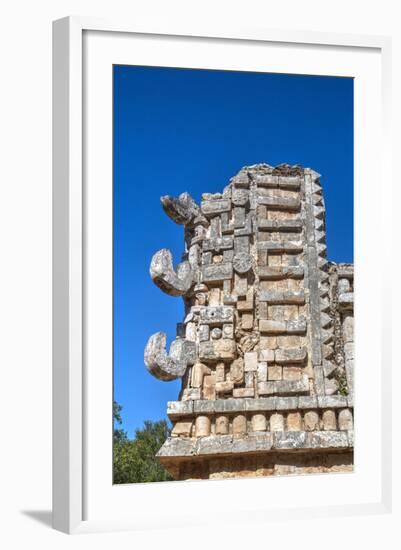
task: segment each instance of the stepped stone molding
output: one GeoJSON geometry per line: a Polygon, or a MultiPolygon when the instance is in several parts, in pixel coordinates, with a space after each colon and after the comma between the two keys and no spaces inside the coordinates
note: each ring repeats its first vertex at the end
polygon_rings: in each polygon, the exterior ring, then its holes
{"type": "Polygon", "coordinates": [[[258,164],[242,168],[219,193],[203,193],[199,206],[187,192],[176,198],[167,195],[161,198],[162,208],[174,222],[184,227],[185,252],[180,264],[174,267],[171,251],[163,249],[153,256],[150,268],[151,278],[161,290],[172,296],[183,296],[185,308],[185,320],[177,325],[177,337],[166,352],[166,335],[162,331],[150,337],[145,350],[145,364],[151,374],[164,381],[182,378],[179,401],[169,402],[167,412],[173,424],[172,434],[159,451],[158,457],[176,479],[241,476],[264,471],[265,475],[312,471],[307,464],[312,459],[314,471],[348,471],[352,466],[353,426],[353,266],[349,264],[332,264],[327,259],[324,198],[319,173],[300,166],[258,164]],[[303,457],[291,466],[287,454],[295,450],[303,457]],[[280,468],[279,461],[288,463],[288,468],[280,468]]]}

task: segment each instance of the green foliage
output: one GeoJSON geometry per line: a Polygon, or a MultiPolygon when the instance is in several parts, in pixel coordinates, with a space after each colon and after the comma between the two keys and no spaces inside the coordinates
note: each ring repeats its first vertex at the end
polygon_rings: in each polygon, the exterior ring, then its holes
{"type": "MultiPolygon", "coordinates": [[[[146,420],[142,429],[136,430],[135,436],[133,440],[128,439],[126,432],[120,429],[114,429],[113,476],[113,482],[116,484],[121,484],[162,481],[168,481],[173,479],[170,475],[160,464],[155,456],[158,451],[168,436],[170,435],[171,429],[165,420],[154,422],[146,420]]],[[[115,403],[113,407],[113,415],[115,423],[121,424],[121,406],[115,403]]]]}
{"type": "Polygon", "coordinates": [[[128,439],[126,431],[120,428],[116,428],[116,424],[121,426],[122,420],[121,414],[122,406],[115,401],[113,401],[113,421],[114,425],[113,436],[113,440],[114,444],[120,442],[124,442],[128,441],[128,439]]]}

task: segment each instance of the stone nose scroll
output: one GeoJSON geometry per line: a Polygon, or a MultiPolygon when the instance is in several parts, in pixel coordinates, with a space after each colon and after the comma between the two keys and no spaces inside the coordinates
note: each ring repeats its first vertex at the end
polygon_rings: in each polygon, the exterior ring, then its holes
{"type": "Polygon", "coordinates": [[[186,294],[191,287],[193,279],[193,273],[189,262],[185,261],[179,264],[176,271],[174,270],[171,250],[166,249],[160,249],[152,258],[150,269],[150,275],[155,284],[165,293],[172,296],[182,296],[186,294]]]}
{"type": "Polygon", "coordinates": [[[166,214],[176,223],[182,225],[188,225],[199,215],[200,211],[199,207],[189,193],[184,192],[177,198],[167,195],[161,197],[162,206],[166,214]]]}
{"type": "Polygon", "coordinates": [[[150,373],[157,378],[164,381],[169,381],[183,377],[188,366],[194,364],[196,359],[196,343],[182,338],[178,338],[171,343],[169,354],[167,354],[166,347],[166,334],[163,332],[159,332],[152,335],[149,339],[146,346],[144,354],[144,361],[147,368],[150,373]]]}

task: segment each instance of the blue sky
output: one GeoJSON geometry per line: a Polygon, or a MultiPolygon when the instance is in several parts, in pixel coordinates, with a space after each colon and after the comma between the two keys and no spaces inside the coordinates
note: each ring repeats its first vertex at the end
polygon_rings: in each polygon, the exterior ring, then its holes
{"type": "Polygon", "coordinates": [[[165,194],[177,195],[188,190],[198,202],[202,192],[220,192],[231,177],[243,166],[262,162],[274,165],[285,162],[313,168],[321,174],[325,194],[328,250],[329,260],[353,262],[353,80],[348,78],[123,66],[114,66],[114,397],[122,406],[123,425],[131,438],[145,419],[157,420],[165,417],[166,401],[177,399],[180,381],[163,382],[151,377],[143,364],[143,351],[149,335],[161,330],[167,333],[169,341],[175,337],[176,323],[181,321],[183,313],[182,300],[165,295],[150,281],[149,270],[151,257],[159,248],[171,248],[176,263],[180,261],[183,250],[183,228],[173,223],[163,212],[159,198],[165,194]]]}

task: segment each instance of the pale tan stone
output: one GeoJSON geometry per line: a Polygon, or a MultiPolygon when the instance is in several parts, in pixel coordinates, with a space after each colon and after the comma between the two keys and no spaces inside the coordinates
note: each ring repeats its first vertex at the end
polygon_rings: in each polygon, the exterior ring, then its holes
{"type": "Polygon", "coordinates": [[[179,437],[177,436],[186,437],[190,437],[193,424],[193,422],[191,421],[180,421],[175,423],[171,433],[173,437],[179,437]]]}
{"type": "Polygon", "coordinates": [[[284,365],[282,375],[283,373],[283,380],[300,380],[302,376],[303,369],[301,367],[289,366],[285,366],[284,365]]]}
{"type": "Polygon", "coordinates": [[[243,313],[241,317],[241,328],[245,330],[251,330],[253,327],[253,323],[254,319],[252,314],[250,313],[243,313]]]}
{"type": "Polygon", "coordinates": [[[319,428],[319,415],[314,411],[307,411],[304,416],[304,429],[307,431],[311,431],[318,430],[319,428]]]}
{"type": "Polygon", "coordinates": [[[268,256],[268,265],[271,266],[278,266],[282,265],[281,256],[282,255],[274,255],[272,254],[268,256]]]}
{"type": "Polygon", "coordinates": [[[252,383],[252,387],[238,388],[234,388],[233,391],[233,397],[236,398],[251,398],[255,396],[255,391],[252,383]]]}
{"type": "Polygon", "coordinates": [[[229,360],[230,359],[234,359],[236,354],[236,349],[235,342],[230,339],[225,339],[223,338],[218,340],[214,341],[214,348],[216,355],[221,358],[229,360]]]}
{"type": "Polygon", "coordinates": [[[221,294],[221,290],[218,288],[211,288],[209,292],[209,305],[212,306],[216,306],[220,305],[221,294]]]}
{"type": "Polygon", "coordinates": [[[229,420],[227,416],[221,415],[223,416],[218,416],[216,419],[215,427],[215,431],[216,435],[224,435],[229,433],[229,420]]]}
{"type": "Polygon", "coordinates": [[[211,372],[210,368],[205,365],[201,363],[197,363],[192,367],[192,371],[191,384],[193,388],[198,388],[202,387],[203,383],[204,376],[210,374],[211,372]]]}
{"type": "Polygon", "coordinates": [[[216,382],[223,382],[225,379],[225,366],[223,362],[219,362],[216,366],[216,382]]]}
{"type": "Polygon", "coordinates": [[[277,345],[280,349],[284,349],[294,347],[301,347],[304,341],[304,338],[296,335],[288,335],[286,336],[278,336],[277,339],[277,345]]]}
{"type": "Polygon", "coordinates": [[[273,380],[271,381],[277,380],[281,380],[282,378],[282,367],[277,365],[272,365],[274,366],[268,366],[268,380],[273,380]]]}
{"type": "Polygon", "coordinates": [[[231,381],[235,384],[242,384],[244,380],[244,360],[241,358],[236,358],[238,359],[234,360],[230,367],[230,377],[231,381]]]}
{"type": "Polygon", "coordinates": [[[278,413],[274,413],[270,416],[269,421],[270,427],[270,431],[284,431],[284,417],[282,414],[278,413]]]}
{"type": "Polygon", "coordinates": [[[242,434],[246,433],[247,429],[247,420],[245,415],[238,414],[240,415],[236,415],[233,419],[233,434],[236,435],[242,434]]]}
{"type": "Polygon", "coordinates": [[[286,331],[286,326],[285,322],[281,321],[269,320],[260,320],[259,323],[259,328],[260,332],[262,332],[270,334],[281,334],[286,331]]]}
{"type": "Polygon", "coordinates": [[[250,352],[248,352],[244,353],[244,366],[245,372],[256,371],[257,371],[258,359],[258,352],[254,351],[250,352]]]}
{"type": "Polygon", "coordinates": [[[269,363],[274,362],[274,350],[266,349],[260,349],[259,354],[259,360],[262,362],[267,362],[269,363]]]}
{"type": "Polygon", "coordinates": [[[246,294],[248,287],[247,279],[246,277],[242,277],[235,273],[234,278],[234,289],[235,293],[239,296],[246,296],[246,294]]]}
{"type": "Polygon", "coordinates": [[[198,416],[195,421],[195,433],[196,437],[202,437],[210,435],[211,426],[211,422],[209,417],[207,416],[198,416]]]}
{"type": "Polygon", "coordinates": [[[351,411],[348,409],[344,409],[339,412],[338,417],[338,426],[340,430],[352,430],[353,428],[353,420],[351,411]]]}
{"type": "Polygon", "coordinates": [[[324,411],[322,417],[323,429],[326,430],[335,430],[337,429],[336,420],[336,416],[334,410],[329,409],[324,411]]]}
{"type": "Polygon", "coordinates": [[[267,366],[267,362],[260,362],[258,363],[257,372],[257,378],[259,382],[262,382],[267,381],[267,374],[268,370],[267,366]]]}
{"type": "Polygon", "coordinates": [[[300,413],[298,412],[289,412],[287,416],[287,430],[290,431],[300,431],[302,428],[302,417],[300,413]]]}
{"type": "Polygon", "coordinates": [[[275,350],[277,347],[277,337],[269,336],[261,336],[260,339],[260,345],[261,349],[266,349],[275,350]]]}
{"type": "Polygon", "coordinates": [[[252,430],[255,431],[266,431],[267,427],[267,422],[266,418],[264,414],[254,414],[252,417],[252,430]]]}
{"type": "Polygon", "coordinates": [[[215,387],[216,393],[221,393],[223,394],[232,392],[234,386],[233,382],[229,381],[225,381],[223,382],[216,382],[216,386],[215,387]]]}

